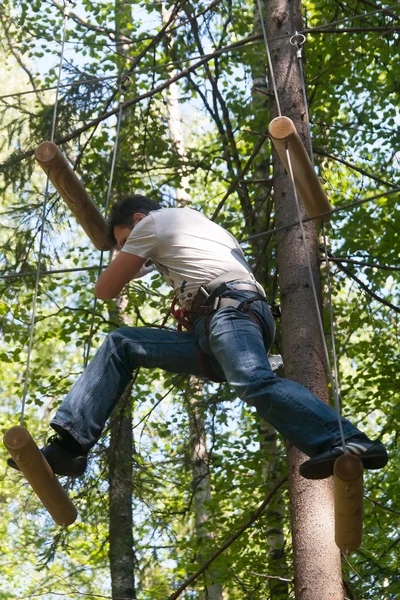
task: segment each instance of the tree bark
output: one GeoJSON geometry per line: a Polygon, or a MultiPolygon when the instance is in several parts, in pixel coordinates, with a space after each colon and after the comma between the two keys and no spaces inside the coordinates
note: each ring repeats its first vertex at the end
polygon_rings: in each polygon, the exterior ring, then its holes
{"type": "Polygon", "coordinates": [[[109,553],[112,590],[112,598],[136,599],[134,568],[134,543],[132,530],[133,526],[132,503],[133,488],[132,475],[132,455],[133,451],[132,430],[131,385],[129,385],[120,400],[118,406],[111,417],[111,437],[109,451],[109,553]]]}
{"type": "MultiPolygon", "coordinates": [[[[207,526],[209,519],[209,513],[205,504],[211,497],[211,493],[209,463],[209,456],[207,448],[206,432],[204,419],[199,404],[199,400],[191,395],[188,400],[190,405],[189,420],[191,439],[190,449],[191,453],[193,496],[196,534],[201,546],[201,540],[207,538],[212,538],[212,535],[207,526]]],[[[221,584],[214,582],[215,572],[212,566],[205,572],[205,588],[203,594],[204,600],[223,600],[222,588],[221,584]]],[[[198,557],[200,564],[208,557],[200,552],[198,557]]],[[[190,386],[195,390],[199,387],[199,382],[194,378],[194,387],[190,386]]]]}
{"type": "MultiPolygon", "coordinates": [[[[211,537],[205,526],[209,519],[209,515],[204,503],[210,499],[210,483],[209,460],[204,419],[198,404],[198,400],[195,396],[201,392],[202,382],[192,375],[188,389],[188,401],[190,408],[188,412],[191,443],[190,444],[191,462],[193,478],[192,479],[196,534],[201,546],[201,539],[211,537]]],[[[186,151],[179,107],[179,86],[174,82],[167,91],[167,104],[169,132],[181,162],[186,158],[186,151]]],[[[205,600],[223,600],[221,584],[213,582],[213,573],[212,568],[205,573],[205,588],[202,594],[205,600]]],[[[186,191],[189,186],[188,179],[184,175],[181,179],[181,187],[175,189],[177,205],[183,207],[190,203],[190,197],[186,191]]],[[[169,14],[162,3],[162,15],[164,24],[168,21],[169,14]]],[[[171,36],[168,44],[170,50],[173,50],[174,40],[171,36]]],[[[200,555],[199,562],[203,561],[205,557],[200,555]]],[[[173,76],[177,71],[173,70],[169,74],[173,76]]]]}
{"type": "MultiPolygon", "coordinates": [[[[133,464],[133,451],[131,382],[127,387],[112,414],[110,425],[109,467],[109,554],[112,594],[112,598],[119,598],[136,599],[134,568],[135,561],[133,533],[133,512],[132,508],[133,486],[132,474],[133,464]]],[[[120,298],[113,302],[109,302],[109,308],[110,320],[124,323],[123,311],[125,302],[120,298]]]]}
{"type": "MultiPolygon", "coordinates": [[[[132,474],[133,464],[133,451],[131,382],[127,387],[111,417],[110,430],[109,465],[109,552],[112,598],[123,598],[136,599],[135,578],[134,570],[135,566],[133,531],[133,510],[132,506],[133,488],[132,474]]],[[[115,14],[117,49],[121,55],[117,60],[119,70],[122,72],[125,67],[123,55],[127,54],[127,47],[122,44],[124,36],[124,28],[131,19],[131,3],[115,0],[115,14]]],[[[126,302],[122,298],[118,298],[115,302],[109,302],[109,308],[110,320],[124,324],[128,324],[125,319],[123,313],[126,302]]],[[[121,132],[128,116],[125,112],[121,126],[121,132]]]]}
{"type": "MultiPolygon", "coordinates": [[[[331,479],[313,483],[300,477],[298,468],[304,457],[297,449],[289,446],[289,485],[290,491],[296,600],[343,600],[343,593],[339,551],[334,542],[333,496],[331,479]]],[[[328,400],[325,359],[309,279],[305,251],[299,227],[280,232],[277,236],[277,245],[282,313],[282,338],[286,376],[304,385],[324,401],[328,400]]],[[[308,149],[306,114],[296,56],[296,47],[292,46],[287,39],[270,42],[272,62],[282,113],[293,120],[306,148],[308,149]]],[[[268,40],[301,30],[301,3],[297,0],[266,0],[266,27],[268,40]]],[[[276,223],[278,227],[296,221],[298,217],[291,182],[274,151],[273,158],[273,171],[276,223]]],[[[321,295],[317,237],[314,223],[308,223],[305,227],[306,238],[318,294],[321,295]]],[[[271,117],[278,116],[275,100],[271,100],[271,117]]]]}

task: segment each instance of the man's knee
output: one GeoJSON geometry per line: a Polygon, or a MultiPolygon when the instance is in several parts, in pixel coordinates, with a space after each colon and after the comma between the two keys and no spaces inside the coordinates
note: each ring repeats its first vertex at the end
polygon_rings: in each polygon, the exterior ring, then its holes
{"type": "Polygon", "coordinates": [[[108,334],[104,343],[107,347],[119,349],[122,346],[124,341],[134,339],[136,327],[123,326],[114,330],[108,334]]]}

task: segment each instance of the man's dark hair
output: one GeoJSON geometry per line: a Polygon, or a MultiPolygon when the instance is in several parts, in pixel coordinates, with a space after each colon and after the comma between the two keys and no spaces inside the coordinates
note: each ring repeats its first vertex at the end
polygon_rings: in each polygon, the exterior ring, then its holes
{"type": "Polygon", "coordinates": [[[122,226],[133,227],[133,215],[136,213],[142,213],[147,215],[151,211],[158,210],[162,208],[158,202],[141,194],[137,194],[133,195],[127,196],[121,198],[112,206],[108,221],[108,233],[109,239],[114,246],[117,242],[114,236],[114,227],[120,225],[122,226]]]}

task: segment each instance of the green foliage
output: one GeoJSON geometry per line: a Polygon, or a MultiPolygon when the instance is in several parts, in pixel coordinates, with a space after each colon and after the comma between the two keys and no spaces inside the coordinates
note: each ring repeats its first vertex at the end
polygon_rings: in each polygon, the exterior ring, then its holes
{"type": "MultiPolygon", "coordinates": [[[[398,267],[400,214],[391,186],[397,185],[399,129],[399,89],[398,32],[372,29],[394,24],[393,14],[382,13],[336,25],[336,29],[360,27],[362,31],[308,34],[306,48],[307,85],[317,168],[336,207],[383,192],[388,195],[334,216],[329,226],[330,250],[343,261],[332,266],[333,297],[344,415],[375,437],[383,437],[392,457],[387,470],[366,477],[365,532],[362,549],[343,564],[349,598],[398,598],[398,474],[399,386],[398,381],[399,313],[378,300],[399,305],[399,270],[387,270],[384,266],[398,267]]],[[[182,377],[140,370],[135,385],[133,500],[138,599],[165,598],[244,522],[266,495],[263,462],[273,460],[260,450],[256,419],[224,386],[205,385],[200,395],[182,377]],[[208,516],[199,536],[194,520],[189,397],[198,394],[210,451],[211,497],[203,503],[208,516]]],[[[125,108],[111,196],[139,191],[173,205],[177,188],[188,185],[192,206],[211,217],[234,180],[240,181],[218,212],[217,221],[242,240],[251,264],[268,289],[270,302],[280,300],[274,236],[250,237],[274,227],[271,156],[267,142],[245,177],[241,174],[261,133],[265,134],[269,117],[265,51],[260,41],[219,55],[178,81],[186,153],[183,157],[170,135],[166,91],[159,91],[125,108]]],[[[253,4],[223,1],[194,20],[207,5],[196,2],[181,10],[168,36],[152,41],[163,25],[160,2],[113,2],[84,0],[73,7],[69,23],[63,69],[55,136],[97,205],[104,210],[115,136],[115,115],[82,132],[87,123],[119,105],[117,76],[124,70],[132,77],[124,99],[130,101],[170,79],[177,69],[189,68],[200,56],[253,34],[253,4]]],[[[57,531],[20,477],[7,471],[0,484],[2,579],[0,599],[40,595],[44,598],[108,595],[108,429],[94,454],[86,479],[72,483],[71,492],[80,513],[80,521],[66,532],[57,531]]],[[[19,422],[44,192],[43,174],[34,165],[33,149],[41,140],[50,138],[55,97],[51,91],[1,99],[0,184],[1,200],[0,271],[9,275],[28,272],[31,277],[0,279],[0,386],[2,397],[1,429],[19,422]]],[[[82,370],[90,328],[96,271],[41,276],[26,411],[29,426],[39,443],[46,438],[49,417],[82,370]]],[[[63,13],[52,3],[5,0],[0,8],[2,95],[56,85],[63,13]]],[[[291,547],[285,489],[280,501],[287,563],[281,568],[269,555],[267,541],[270,513],[266,513],[214,562],[212,574],[230,600],[272,598],[268,574],[292,580],[291,547]]],[[[87,267],[99,264],[99,256],[50,187],[41,260],[41,270],[87,267]]],[[[176,327],[169,316],[170,294],[157,275],[130,284],[124,310],[131,325],[176,327]]],[[[319,1],[303,3],[304,21],[309,28],[358,15],[368,5],[319,1]]],[[[93,350],[119,322],[118,315],[101,304],[95,308],[93,350]]],[[[201,579],[188,588],[186,598],[201,598],[204,583],[201,579]]],[[[276,477],[286,470],[281,457],[274,466],[276,477]]],[[[284,456],[283,441],[278,441],[278,452],[284,456]]]]}

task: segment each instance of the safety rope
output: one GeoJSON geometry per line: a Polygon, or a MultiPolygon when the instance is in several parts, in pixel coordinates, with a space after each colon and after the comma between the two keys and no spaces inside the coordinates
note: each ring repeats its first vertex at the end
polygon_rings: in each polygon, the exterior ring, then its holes
{"type": "Polygon", "coordinates": [[[316,309],[319,327],[322,340],[328,374],[332,390],[334,397],[336,410],[338,418],[338,422],[341,440],[344,452],[347,452],[346,447],[340,411],[340,402],[337,389],[334,380],[330,363],[330,359],[325,336],[320,308],[312,270],[310,258],[303,224],[301,216],[301,210],[292,168],[291,158],[289,149],[287,144],[286,149],[286,156],[288,164],[289,174],[291,181],[297,209],[302,239],[305,251],[307,265],[311,287],[316,309]]]}
{"type": "MultiPolygon", "coordinates": [[[[49,174],[48,172],[46,181],[42,211],[37,267],[33,300],[29,333],[29,341],[27,355],[27,361],[25,373],[22,403],[21,409],[20,424],[22,426],[24,422],[24,418],[27,395],[29,378],[31,357],[33,342],[38,292],[41,267],[41,259],[42,255],[46,214],[47,204],[49,192],[49,174]]],[[[70,8],[69,0],[64,0],[62,45],[61,45],[56,94],[54,106],[51,133],[51,141],[54,141],[56,125],[59,93],[61,78],[67,30],[68,19],[70,8]]]]}
{"type": "MultiPolygon", "coordinates": [[[[321,219],[321,230],[323,241],[325,265],[327,277],[328,299],[331,342],[332,352],[333,374],[332,371],[326,343],[324,344],[324,348],[336,411],[340,416],[341,412],[340,383],[339,382],[338,364],[336,350],[336,344],[331,281],[330,270],[330,264],[328,255],[326,231],[324,223],[321,219]]],[[[306,114],[306,123],[308,132],[309,148],[311,162],[315,171],[315,164],[311,132],[306,85],[303,64],[303,46],[306,40],[305,35],[296,33],[290,40],[291,45],[297,45],[296,56],[300,77],[305,110],[306,114]]],[[[341,420],[339,419],[339,426],[341,434],[341,439],[344,451],[346,451],[341,420]]],[[[320,327],[322,326],[322,320],[320,314],[318,301],[315,294],[314,299],[316,302],[317,310],[319,315],[320,327]]],[[[309,272],[312,279],[311,264],[310,266],[309,272]]],[[[323,336],[324,342],[326,338],[323,336]]]]}
{"type": "Polygon", "coordinates": [[[266,31],[262,9],[260,0],[257,0],[258,12],[263,36],[267,54],[269,68],[274,94],[276,105],[277,105],[278,115],[282,117],[282,115],[277,88],[275,78],[273,66],[269,46],[268,39],[266,31]]]}
{"type": "MultiPolygon", "coordinates": [[[[125,93],[128,88],[131,81],[130,77],[123,75],[120,77],[119,88],[119,109],[117,117],[116,136],[113,151],[108,186],[104,214],[107,218],[110,204],[115,167],[120,135],[122,119],[123,106],[125,99],[125,93]]],[[[93,303],[92,315],[90,329],[84,352],[84,368],[86,368],[88,364],[92,340],[94,329],[95,313],[97,305],[97,298],[95,295],[93,303]]],[[[103,265],[104,251],[102,250],[100,254],[100,258],[98,270],[98,276],[100,276],[103,265]]]]}
{"type": "Polygon", "coordinates": [[[315,163],[314,156],[311,133],[310,118],[309,119],[308,100],[306,90],[305,78],[303,66],[303,54],[302,49],[305,42],[307,38],[302,34],[296,32],[290,39],[290,44],[297,47],[296,57],[302,86],[302,92],[305,111],[307,131],[308,131],[309,151],[311,162],[315,170],[315,163]]]}
{"type": "MultiPolygon", "coordinates": [[[[306,223],[311,221],[320,220],[325,217],[360,206],[361,205],[378,199],[383,198],[395,193],[400,192],[400,187],[397,187],[388,191],[373,195],[373,196],[347,204],[341,207],[338,207],[315,216],[302,218],[302,223],[306,223]]],[[[275,234],[275,233],[286,230],[299,225],[300,221],[294,221],[293,223],[281,226],[255,234],[246,237],[240,240],[240,243],[244,243],[263,236],[275,234]]]]}
{"type": "Polygon", "coordinates": [[[329,256],[328,258],[327,241],[325,231],[324,223],[322,223],[322,227],[324,247],[325,263],[327,277],[328,291],[328,301],[330,316],[331,343],[332,349],[333,371],[336,388],[335,400],[336,404],[336,409],[341,413],[341,406],[339,373],[336,350],[335,327],[333,308],[332,289],[330,267],[329,256]]]}

